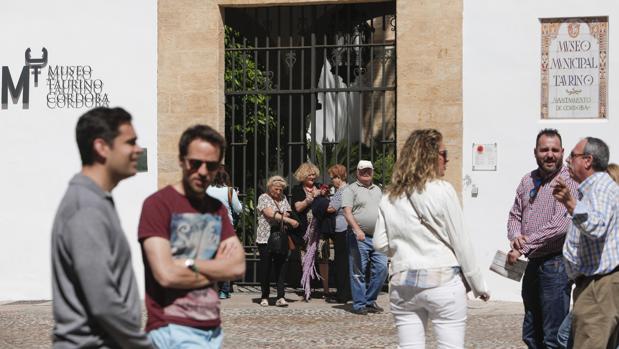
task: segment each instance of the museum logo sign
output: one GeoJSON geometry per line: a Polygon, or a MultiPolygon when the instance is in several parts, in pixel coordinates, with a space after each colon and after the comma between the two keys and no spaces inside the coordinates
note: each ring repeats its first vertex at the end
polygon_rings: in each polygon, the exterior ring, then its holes
{"type": "Polygon", "coordinates": [[[30,47],[26,49],[24,55],[25,59],[24,65],[19,73],[11,72],[8,66],[2,66],[0,103],[3,110],[7,109],[12,105],[19,106],[21,103],[21,109],[30,109],[30,93],[33,88],[42,88],[46,90],[45,99],[42,103],[49,109],[73,109],[90,108],[102,106],[109,106],[109,97],[104,88],[104,81],[96,76],[94,68],[90,65],[50,65],[48,50],[43,46],[40,56],[33,57],[30,47]]]}

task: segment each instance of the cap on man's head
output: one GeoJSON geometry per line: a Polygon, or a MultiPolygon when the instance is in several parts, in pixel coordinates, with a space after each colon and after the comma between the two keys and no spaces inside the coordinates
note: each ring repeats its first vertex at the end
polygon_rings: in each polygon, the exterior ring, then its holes
{"type": "Polygon", "coordinates": [[[371,161],[365,160],[360,160],[357,166],[357,169],[360,170],[366,169],[368,168],[373,169],[373,165],[372,165],[371,161]]]}

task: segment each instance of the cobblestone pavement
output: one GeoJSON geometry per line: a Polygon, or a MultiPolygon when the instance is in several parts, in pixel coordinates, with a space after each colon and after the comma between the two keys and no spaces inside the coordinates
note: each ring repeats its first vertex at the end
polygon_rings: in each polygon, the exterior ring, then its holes
{"type": "MultiPolygon", "coordinates": [[[[319,299],[313,299],[307,303],[293,293],[286,294],[290,304],[289,308],[263,307],[258,306],[259,295],[255,293],[234,293],[231,299],[222,301],[223,325],[225,334],[224,348],[301,348],[305,349],[330,348],[396,348],[397,338],[392,316],[388,313],[361,316],[350,313],[350,305],[330,305],[319,299]]],[[[519,338],[522,318],[522,305],[518,303],[492,301],[486,304],[478,301],[471,301],[469,305],[469,317],[467,323],[466,348],[495,349],[524,348],[519,338]]],[[[50,348],[50,335],[52,326],[51,303],[47,301],[0,303],[0,348],[50,348]]],[[[434,348],[436,344],[430,330],[428,334],[428,348],[434,348]]],[[[383,293],[379,299],[379,304],[387,309],[387,297],[383,293]]]]}

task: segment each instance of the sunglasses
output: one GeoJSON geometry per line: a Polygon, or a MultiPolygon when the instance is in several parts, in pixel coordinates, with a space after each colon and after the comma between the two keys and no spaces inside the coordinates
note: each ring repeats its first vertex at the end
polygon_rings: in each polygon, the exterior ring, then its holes
{"type": "Polygon", "coordinates": [[[443,150],[438,152],[440,154],[438,155],[444,156],[442,157],[446,160],[448,156],[448,152],[447,150],[443,150]]]}
{"type": "Polygon", "coordinates": [[[219,161],[205,161],[194,159],[186,159],[189,165],[191,171],[197,171],[201,168],[203,164],[205,164],[207,169],[209,172],[216,171],[219,167],[219,161]]]}

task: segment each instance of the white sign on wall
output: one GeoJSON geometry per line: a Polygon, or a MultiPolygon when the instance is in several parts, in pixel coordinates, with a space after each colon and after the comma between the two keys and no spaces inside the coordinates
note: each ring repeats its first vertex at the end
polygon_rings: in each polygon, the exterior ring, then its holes
{"type": "Polygon", "coordinates": [[[472,152],[472,171],[497,171],[497,143],[487,144],[473,143],[472,152]]]}
{"type": "Polygon", "coordinates": [[[541,117],[545,119],[580,119],[603,118],[607,116],[608,26],[608,17],[584,17],[580,18],[563,18],[541,19],[542,27],[541,92],[542,97],[541,110],[541,117]]]}

